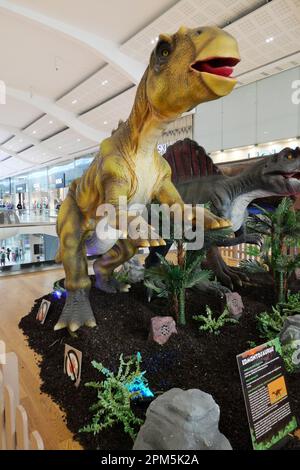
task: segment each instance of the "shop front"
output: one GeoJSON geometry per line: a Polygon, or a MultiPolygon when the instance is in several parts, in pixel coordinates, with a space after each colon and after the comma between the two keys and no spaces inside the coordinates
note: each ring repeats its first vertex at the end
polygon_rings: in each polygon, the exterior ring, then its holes
{"type": "Polygon", "coordinates": [[[8,178],[1,181],[0,182],[0,209],[13,209],[14,200],[11,189],[11,182],[10,178],[8,178]]]}
{"type": "Polygon", "coordinates": [[[25,212],[29,210],[29,204],[28,181],[28,177],[26,176],[24,177],[17,177],[12,180],[12,185],[14,197],[14,207],[18,210],[20,214],[24,214],[25,212]]]}
{"type": "Polygon", "coordinates": [[[36,215],[49,215],[49,203],[48,184],[48,180],[47,169],[32,173],[29,177],[29,186],[30,212],[36,215]]]}

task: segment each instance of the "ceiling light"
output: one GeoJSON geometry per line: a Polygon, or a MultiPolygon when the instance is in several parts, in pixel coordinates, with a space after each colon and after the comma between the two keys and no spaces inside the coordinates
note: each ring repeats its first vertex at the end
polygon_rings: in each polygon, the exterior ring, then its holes
{"type": "Polygon", "coordinates": [[[151,41],[151,44],[155,44],[155,40],[153,38],[151,41]]]}
{"type": "Polygon", "coordinates": [[[20,144],[22,141],[23,143],[23,139],[19,139],[20,144]]]}
{"type": "Polygon", "coordinates": [[[108,80],[104,80],[103,82],[102,80],[102,85],[104,86],[108,84],[108,80]]]}
{"type": "Polygon", "coordinates": [[[49,124],[53,124],[53,121],[51,120],[50,119],[49,124]]]}
{"type": "Polygon", "coordinates": [[[75,98],[72,102],[73,105],[77,104],[78,100],[76,99],[75,98]]]}
{"type": "Polygon", "coordinates": [[[78,137],[77,142],[80,142],[82,140],[79,138],[78,137]]]}
{"type": "Polygon", "coordinates": [[[59,146],[58,149],[62,149],[62,146],[59,146]]]}
{"type": "Polygon", "coordinates": [[[32,133],[32,134],[36,134],[37,131],[35,129],[32,133]]]}
{"type": "Polygon", "coordinates": [[[266,43],[271,43],[274,39],[274,37],[270,37],[265,40],[266,43]]]}
{"type": "Polygon", "coordinates": [[[107,125],[109,123],[106,121],[104,121],[104,125],[107,125]]]}

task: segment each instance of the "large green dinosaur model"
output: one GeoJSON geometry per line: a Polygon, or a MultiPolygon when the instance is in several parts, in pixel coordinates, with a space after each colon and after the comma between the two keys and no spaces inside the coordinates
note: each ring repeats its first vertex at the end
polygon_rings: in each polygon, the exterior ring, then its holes
{"type": "MultiPolygon", "coordinates": [[[[241,173],[231,177],[220,174],[213,174],[217,169],[211,162],[209,166],[211,174],[175,183],[182,198],[188,204],[201,204],[210,203],[210,210],[215,214],[230,220],[232,224],[232,228],[235,236],[219,242],[218,246],[234,246],[242,243],[257,244],[261,241],[257,234],[247,233],[245,229],[245,224],[247,213],[247,208],[253,200],[272,196],[285,197],[300,194],[300,149],[285,148],[276,154],[268,156],[246,167],[241,173]]],[[[241,285],[243,281],[247,281],[247,276],[240,269],[227,266],[216,245],[208,247],[207,254],[207,267],[212,270],[220,282],[233,290],[234,284],[241,285]]],[[[146,260],[146,268],[159,263],[157,252],[165,257],[172,243],[166,244],[168,245],[150,249],[150,253],[146,260]]],[[[167,156],[176,153],[177,157],[177,166],[179,166],[180,154],[187,160],[189,157],[185,151],[189,140],[175,143],[168,149],[167,156]]],[[[196,142],[190,141],[199,154],[201,149],[201,158],[197,165],[205,167],[211,159],[205,153],[204,149],[198,146],[196,142]]],[[[186,173],[191,172],[187,166],[186,173]]]]}
{"type": "MultiPolygon", "coordinates": [[[[174,119],[199,104],[225,96],[233,90],[237,80],[232,78],[233,68],[240,60],[237,43],[232,36],[216,27],[204,27],[200,29],[189,29],[182,27],[174,35],[160,35],[158,43],[151,55],[149,64],[138,87],[134,104],[128,120],[120,125],[112,135],[101,143],[99,154],[82,177],[72,183],[68,194],[59,211],[57,229],[60,241],[60,247],[56,260],[63,262],[66,276],[65,283],[67,298],[63,311],[55,329],[68,328],[73,332],[83,325],[92,327],[96,324],[89,300],[89,291],[91,283],[87,270],[86,241],[95,231],[98,221],[97,208],[104,203],[114,205],[119,212],[119,196],[126,196],[129,204],[137,203],[146,204],[152,200],[169,205],[179,204],[182,211],[184,204],[171,179],[171,169],[165,159],[158,154],[156,146],[163,129],[174,119]]],[[[104,291],[111,292],[115,291],[112,275],[115,268],[125,262],[135,254],[139,246],[156,246],[164,244],[164,240],[133,240],[129,238],[118,238],[114,245],[94,263],[94,268],[97,279],[97,286],[104,291]]],[[[204,229],[217,229],[230,225],[228,221],[223,220],[206,210],[204,214],[204,229]]]]}

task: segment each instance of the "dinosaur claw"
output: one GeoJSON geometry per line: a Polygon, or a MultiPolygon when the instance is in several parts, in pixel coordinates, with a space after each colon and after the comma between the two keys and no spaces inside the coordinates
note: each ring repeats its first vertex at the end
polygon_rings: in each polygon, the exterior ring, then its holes
{"type": "Polygon", "coordinates": [[[69,330],[73,333],[77,331],[80,327],[79,323],[75,322],[71,322],[68,327],[69,330]]]}
{"type": "Polygon", "coordinates": [[[219,221],[215,220],[212,220],[211,225],[210,223],[210,227],[213,231],[213,229],[218,229],[220,228],[220,224],[219,221]]]}
{"type": "Polygon", "coordinates": [[[142,240],[139,244],[139,245],[141,248],[145,247],[149,247],[150,245],[150,243],[146,240],[142,240]]]}
{"type": "Polygon", "coordinates": [[[158,240],[151,240],[151,247],[156,247],[160,246],[160,244],[158,240]]]}
{"type": "Polygon", "coordinates": [[[57,322],[55,326],[54,327],[54,331],[58,331],[62,329],[66,328],[67,324],[64,322],[57,322]]]}
{"type": "Polygon", "coordinates": [[[95,319],[90,319],[85,322],[85,326],[90,327],[88,328],[93,328],[97,326],[95,319]]]}
{"type": "Polygon", "coordinates": [[[220,222],[220,227],[224,228],[231,227],[232,225],[231,221],[227,219],[221,219],[220,222]]]}

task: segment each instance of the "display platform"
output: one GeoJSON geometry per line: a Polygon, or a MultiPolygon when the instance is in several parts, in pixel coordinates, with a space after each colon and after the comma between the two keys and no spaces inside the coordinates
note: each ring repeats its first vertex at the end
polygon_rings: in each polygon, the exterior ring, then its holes
{"type": "MultiPolygon", "coordinates": [[[[120,424],[100,432],[96,437],[91,433],[78,433],[79,429],[91,421],[93,413],[88,409],[96,400],[96,390],[85,387],[84,383],[103,378],[90,364],[94,360],[100,362],[110,370],[114,371],[118,369],[120,353],[126,359],[139,352],[142,358],[141,369],[145,370],[149,386],[156,396],[174,387],[185,389],[199,389],[212,395],[221,410],[220,430],[229,440],[234,450],[250,450],[252,447],[242,389],[236,360],[236,356],[249,349],[250,342],[263,343],[257,328],[256,314],[271,308],[274,301],[269,284],[268,274],[256,274],[256,286],[240,288],[239,292],[242,296],[245,309],[237,325],[225,325],[220,335],[209,334],[199,329],[192,316],[199,314],[205,305],[209,305],[217,315],[222,312],[223,306],[213,298],[202,295],[195,291],[187,291],[187,326],[178,328],[178,333],[171,336],[167,343],[162,346],[148,339],[151,317],[158,315],[169,315],[169,308],[166,300],[157,298],[148,303],[145,287],[141,284],[133,285],[129,293],[107,294],[95,289],[93,277],[90,298],[97,324],[93,329],[83,327],[76,334],[71,336],[66,329],[55,332],[53,328],[63,309],[64,299],[54,298],[51,293],[43,298],[52,302],[44,325],[40,324],[36,318],[42,299],[37,299],[30,313],[21,320],[20,327],[28,338],[29,346],[37,353],[41,355],[40,373],[43,384],[42,391],[50,396],[66,414],[66,422],[68,427],[85,449],[118,450],[132,449],[133,443],[120,424]],[[82,367],[80,384],[77,389],[64,372],[64,357],[65,343],[82,352],[82,367]]],[[[287,383],[292,410],[296,417],[300,420],[299,374],[287,375],[287,383]]],[[[138,403],[133,403],[132,407],[137,417],[143,418],[151,399],[138,403]]],[[[291,436],[283,449],[300,448],[299,441],[291,436]]],[[[295,281],[293,288],[299,289],[299,281],[295,281]]]]}

